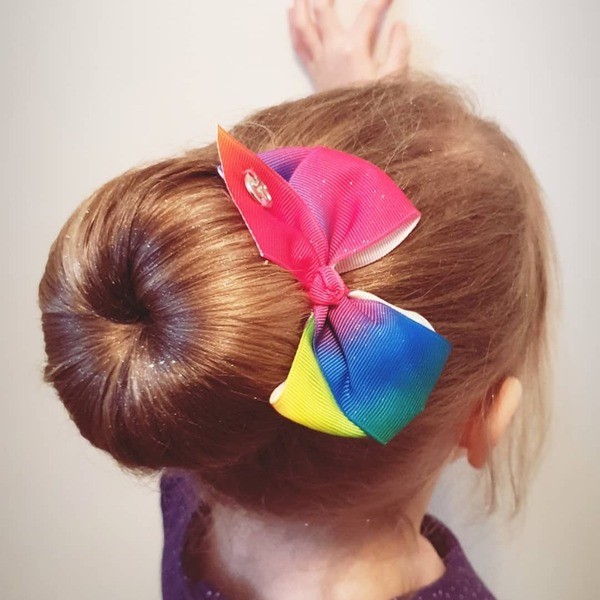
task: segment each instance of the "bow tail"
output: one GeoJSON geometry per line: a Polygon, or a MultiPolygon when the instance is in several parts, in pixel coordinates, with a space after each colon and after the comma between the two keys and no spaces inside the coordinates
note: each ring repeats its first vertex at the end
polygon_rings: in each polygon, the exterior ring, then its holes
{"type": "Polygon", "coordinates": [[[348,419],[340,409],[325,378],[313,349],[313,343],[316,327],[314,314],[308,320],[293,361],[287,379],[273,391],[270,401],[276,410],[283,416],[306,427],[329,434],[347,437],[365,437],[366,433],[348,419]]]}
{"type": "Polygon", "coordinates": [[[315,320],[312,316],[306,327],[287,380],[276,390],[274,406],[282,415],[306,426],[332,434],[350,437],[369,436],[385,445],[424,409],[427,399],[437,382],[452,348],[445,338],[435,332],[422,316],[395,307],[370,294],[354,291],[338,305],[329,309],[327,317],[320,327],[315,327],[315,320]]]}

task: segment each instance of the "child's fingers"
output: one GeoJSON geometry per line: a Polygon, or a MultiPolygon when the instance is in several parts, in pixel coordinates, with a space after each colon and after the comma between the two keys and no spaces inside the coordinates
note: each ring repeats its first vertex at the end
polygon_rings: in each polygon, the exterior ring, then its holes
{"type": "Polygon", "coordinates": [[[294,48],[304,62],[312,60],[315,56],[320,46],[320,39],[313,21],[310,15],[307,0],[294,0],[293,6],[288,12],[290,27],[290,31],[294,48]]]}
{"type": "Polygon", "coordinates": [[[334,8],[334,0],[314,0],[315,25],[320,36],[321,40],[335,35],[343,31],[334,8]]]}
{"type": "Polygon", "coordinates": [[[405,23],[401,22],[397,22],[391,27],[387,50],[385,58],[380,68],[380,75],[385,76],[393,73],[406,71],[409,65],[410,47],[410,41],[405,23]]]}
{"type": "Polygon", "coordinates": [[[374,47],[378,32],[385,13],[389,8],[393,0],[367,0],[360,11],[352,27],[354,34],[362,38],[371,51],[374,47]]]}
{"type": "Polygon", "coordinates": [[[305,44],[302,36],[298,30],[295,23],[292,8],[288,9],[288,21],[291,40],[293,49],[304,65],[308,65],[312,59],[311,54],[305,44]]]}

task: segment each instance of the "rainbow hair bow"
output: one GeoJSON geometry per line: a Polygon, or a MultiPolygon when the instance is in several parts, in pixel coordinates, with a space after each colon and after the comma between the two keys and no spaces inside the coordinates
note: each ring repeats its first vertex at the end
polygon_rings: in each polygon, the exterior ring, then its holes
{"type": "Polygon", "coordinates": [[[324,147],[285,147],[256,155],[219,127],[218,146],[221,163],[219,171],[257,246],[261,256],[291,272],[307,291],[314,310],[307,322],[287,378],[271,395],[271,404],[283,416],[309,428],[334,435],[350,437],[369,437],[386,444],[422,410],[443,369],[451,349],[450,343],[434,331],[426,319],[416,313],[400,309],[367,292],[348,290],[339,274],[377,261],[401,243],[416,226],[421,215],[388,175],[371,163],[352,155],[324,147]]]}

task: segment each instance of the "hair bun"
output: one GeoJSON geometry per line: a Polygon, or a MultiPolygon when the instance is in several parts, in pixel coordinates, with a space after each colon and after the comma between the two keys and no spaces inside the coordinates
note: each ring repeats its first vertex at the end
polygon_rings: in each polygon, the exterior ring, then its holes
{"type": "Polygon", "coordinates": [[[241,328],[233,326],[225,311],[226,294],[245,269],[239,246],[248,254],[255,268],[261,266],[245,234],[237,235],[235,230],[243,227],[234,208],[224,201],[220,180],[195,176],[194,189],[190,190],[189,160],[181,158],[126,173],[105,185],[77,209],[60,233],[51,250],[39,291],[47,358],[45,380],[53,384],[83,436],[128,467],[157,468],[168,466],[198,467],[204,464],[220,468],[223,458],[217,457],[224,436],[234,434],[248,435],[244,421],[256,421],[256,412],[268,414],[262,421],[267,427],[277,420],[266,403],[249,402],[241,396],[224,398],[218,390],[235,376],[244,388],[244,376],[235,370],[232,350],[241,328]],[[227,244],[231,244],[232,266],[214,261],[216,243],[227,253],[227,244]]]}

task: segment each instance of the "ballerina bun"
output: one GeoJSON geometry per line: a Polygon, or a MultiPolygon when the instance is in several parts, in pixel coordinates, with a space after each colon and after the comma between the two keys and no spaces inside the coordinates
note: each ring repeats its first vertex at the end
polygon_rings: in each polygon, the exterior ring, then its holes
{"type": "Polygon", "coordinates": [[[127,467],[156,469],[167,466],[218,468],[239,458],[240,448],[250,453],[265,436],[259,435],[281,423],[268,404],[269,391],[285,378],[306,303],[293,280],[281,270],[263,264],[216,172],[217,158],[213,146],[191,157],[181,157],[127,172],[104,185],[74,212],[53,244],[39,290],[47,361],[44,378],[53,385],[83,436],[127,467]],[[269,348],[261,348],[261,338],[279,320],[288,335],[272,336],[269,348]],[[227,440],[235,440],[234,449],[227,451],[227,440]]]}

